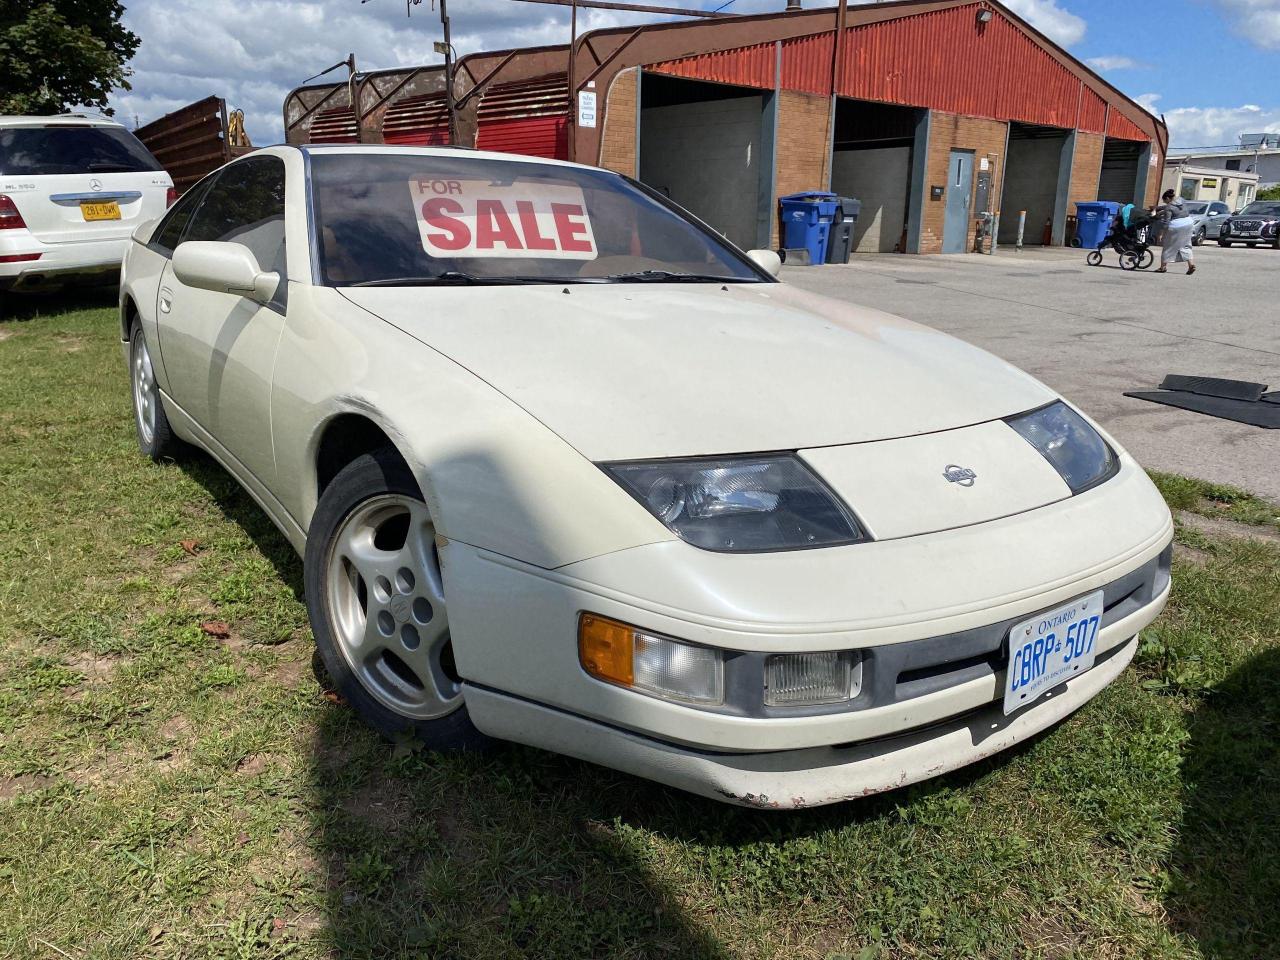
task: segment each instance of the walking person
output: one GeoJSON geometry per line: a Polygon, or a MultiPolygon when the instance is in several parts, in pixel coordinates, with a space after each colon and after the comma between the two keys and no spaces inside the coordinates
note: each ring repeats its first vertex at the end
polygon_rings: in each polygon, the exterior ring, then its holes
{"type": "Polygon", "coordinates": [[[1174,190],[1168,189],[1162,196],[1163,205],[1157,208],[1156,216],[1163,229],[1161,237],[1161,263],[1156,273],[1167,273],[1167,267],[1170,262],[1184,262],[1188,263],[1187,274],[1192,275],[1196,269],[1193,254],[1193,239],[1195,224],[1194,218],[1185,212],[1183,198],[1177,195],[1174,190]]]}

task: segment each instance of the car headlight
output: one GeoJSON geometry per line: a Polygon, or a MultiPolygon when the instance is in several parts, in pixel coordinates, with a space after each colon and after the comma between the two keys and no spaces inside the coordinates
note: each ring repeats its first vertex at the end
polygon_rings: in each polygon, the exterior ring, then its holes
{"type": "Polygon", "coordinates": [[[1073,493],[1079,493],[1109,478],[1118,468],[1118,459],[1108,443],[1077,413],[1060,400],[1047,406],[1007,420],[1008,424],[1042,454],[1059,473],[1073,493]]]}
{"type": "Polygon", "coordinates": [[[738,457],[604,464],[604,468],[634,497],[679,537],[694,545],[708,550],[742,552],[811,548],[857,542],[867,538],[849,509],[794,455],[744,456],[738,457]]]}

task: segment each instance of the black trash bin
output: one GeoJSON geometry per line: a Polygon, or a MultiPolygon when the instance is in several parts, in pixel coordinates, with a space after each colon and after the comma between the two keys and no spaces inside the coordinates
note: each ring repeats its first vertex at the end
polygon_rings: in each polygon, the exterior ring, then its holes
{"type": "Polygon", "coordinates": [[[834,221],[830,231],[825,262],[833,264],[848,263],[852,250],[852,232],[860,212],[860,200],[841,196],[834,221]]]}

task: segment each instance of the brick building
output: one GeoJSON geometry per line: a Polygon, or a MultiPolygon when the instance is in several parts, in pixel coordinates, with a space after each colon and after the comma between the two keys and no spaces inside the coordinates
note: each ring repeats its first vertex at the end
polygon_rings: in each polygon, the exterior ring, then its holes
{"type": "MultiPolygon", "coordinates": [[[[1077,200],[1156,201],[1168,132],[1160,121],[994,0],[901,0],[847,9],[821,9],[593,31],[568,45],[476,54],[458,60],[455,82],[457,140],[464,145],[599,164],[637,178],[669,196],[743,247],[778,246],[777,196],[802,189],[828,189],[863,201],[854,243],[859,251],[970,252],[981,212],[1000,212],[1000,241],[1013,240],[1020,211],[1026,211],[1025,243],[1063,243],[1077,200]]],[[[284,102],[288,142],[447,143],[443,69],[437,65],[353,75],[348,82],[295,89],[284,102]]]]}

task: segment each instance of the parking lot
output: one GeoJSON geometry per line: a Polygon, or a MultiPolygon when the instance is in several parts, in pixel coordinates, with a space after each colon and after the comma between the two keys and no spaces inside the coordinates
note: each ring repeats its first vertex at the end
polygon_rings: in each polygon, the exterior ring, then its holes
{"type": "Polygon", "coordinates": [[[1167,373],[1178,373],[1248,380],[1280,387],[1280,325],[1276,321],[1276,283],[1280,254],[1272,249],[1220,248],[1211,244],[1195,251],[1199,270],[1188,278],[1183,265],[1172,265],[1168,274],[1122,271],[1111,252],[1100,267],[1086,267],[1083,250],[1001,250],[997,256],[857,257],[848,266],[785,269],[784,279],[810,290],[911,318],[979,345],[1044,380],[1100,421],[1145,467],[1238,486],[1271,498],[1280,498],[1280,433],[1124,397],[1124,391],[1154,388],[1167,373]]]}

